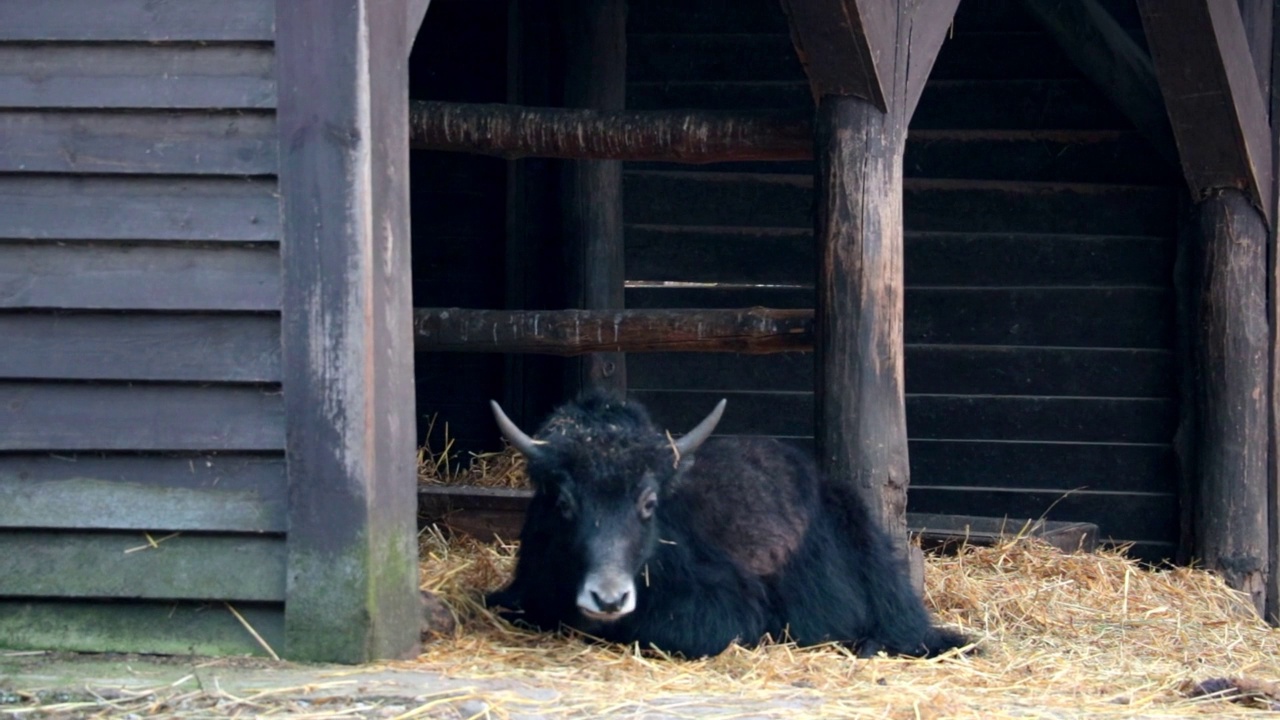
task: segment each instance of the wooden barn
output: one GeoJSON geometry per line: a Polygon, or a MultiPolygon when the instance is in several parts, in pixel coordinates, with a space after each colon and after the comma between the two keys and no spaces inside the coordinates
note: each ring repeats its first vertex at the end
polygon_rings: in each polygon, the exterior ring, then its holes
{"type": "Polygon", "coordinates": [[[777,436],[813,449],[826,472],[871,498],[901,538],[910,518],[1027,518],[1096,525],[1098,538],[1150,560],[1194,560],[1222,572],[1274,621],[1280,603],[1275,393],[1277,279],[1273,4],[1268,0],[655,0],[172,0],[0,0],[0,648],[258,655],[351,662],[413,654],[418,646],[416,450],[432,418],[448,424],[457,452],[497,449],[490,397],[526,428],[579,388],[600,383],[647,403],[660,424],[682,432],[726,396],[725,434],[777,436]]]}

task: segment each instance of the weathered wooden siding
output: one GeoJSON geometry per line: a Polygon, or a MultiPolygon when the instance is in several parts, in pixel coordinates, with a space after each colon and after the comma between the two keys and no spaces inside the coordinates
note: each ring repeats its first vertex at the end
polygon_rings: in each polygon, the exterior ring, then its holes
{"type": "MultiPolygon", "coordinates": [[[[911,511],[1094,521],[1105,538],[1136,542],[1135,553],[1154,558],[1171,555],[1177,535],[1177,497],[1171,444],[1177,419],[1173,274],[1177,178],[1013,1],[962,3],[911,125],[905,157],[906,392],[912,474],[911,511]]],[[[626,175],[628,307],[809,307],[813,304],[812,167],[809,163],[751,163],[700,167],[631,164],[626,175]]],[[[628,102],[631,108],[811,108],[813,104],[778,4],[764,0],[743,3],[662,1],[631,5],[628,102]]],[[[721,430],[731,434],[767,434],[811,444],[813,423],[812,362],[809,356],[633,355],[628,366],[632,394],[648,402],[661,421],[678,429],[696,422],[720,396],[731,399],[721,430]]]]}
{"type": "Polygon", "coordinates": [[[0,419],[0,639],[6,646],[170,652],[263,652],[222,602],[231,602],[269,643],[281,644],[285,579],[286,485],[280,355],[280,278],[273,0],[151,2],[120,0],[108,8],[96,0],[0,1],[0,419]]]}

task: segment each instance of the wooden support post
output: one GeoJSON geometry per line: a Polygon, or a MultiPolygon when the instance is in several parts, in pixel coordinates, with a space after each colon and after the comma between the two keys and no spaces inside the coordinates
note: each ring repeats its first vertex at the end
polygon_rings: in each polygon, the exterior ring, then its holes
{"type": "Polygon", "coordinates": [[[909,475],[904,392],[902,166],[906,130],[898,118],[882,112],[869,102],[851,97],[825,96],[819,105],[815,136],[817,167],[815,194],[817,199],[816,230],[819,246],[816,327],[816,438],[820,462],[828,476],[852,483],[873,509],[878,509],[882,523],[896,538],[905,538],[906,497],[909,475]]]}
{"type": "MultiPolygon", "coordinates": [[[[572,161],[566,165],[562,194],[565,239],[569,244],[571,295],[582,309],[621,309],[624,304],[624,262],[622,185],[622,165],[618,160],[572,161]]],[[[621,111],[625,104],[626,64],[626,0],[563,0],[560,5],[566,47],[565,106],[621,111]]],[[[593,353],[578,364],[576,382],[579,387],[595,386],[626,391],[625,358],[621,353],[593,353]]]]}
{"type": "Polygon", "coordinates": [[[418,651],[420,622],[415,509],[416,470],[409,246],[406,9],[405,0],[331,0],[325,3],[278,0],[276,50],[282,234],[282,354],[289,506],[284,655],[292,659],[351,663],[414,655],[418,651]]]}
{"type": "Polygon", "coordinates": [[[1136,0],[1191,196],[1196,202],[1197,237],[1192,239],[1192,278],[1197,283],[1193,343],[1197,427],[1194,493],[1183,500],[1193,504],[1193,552],[1207,567],[1221,572],[1232,586],[1249,594],[1261,615],[1267,610],[1272,538],[1268,505],[1274,491],[1269,486],[1269,330],[1267,320],[1267,242],[1274,215],[1273,155],[1275,148],[1258,72],[1259,61],[1236,2],[1209,0],[1136,0]]]}
{"type": "Polygon", "coordinates": [[[1232,189],[1208,197],[1197,207],[1203,244],[1200,267],[1196,354],[1199,379],[1197,393],[1200,434],[1198,455],[1199,493],[1196,502],[1196,553],[1206,566],[1222,573],[1230,585],[1249,594],[1260,614],[1265,611],[1266,581],[1270,552],[1268,547],[1267,418],[1268,336],[1266,298],[1266,265],[1267,225],[1244,192],[1232,189]]]}
{"type": "MultiPolygon", "coordinates": [[[[1268,386],[1270,430],[1269,434],[1268,491],[1268,545],[1271,550],[1267,588],[1266,619],[1274,625],[1280,625],[1280,181],[1274,172],[1270,198],[1272,210],[1267,258],[1268,306],[1268,322],[1270,330],[1269,382],[1268,386]]],[[[1269,70],[1263,71],[1262,62],[1258,62],[1260,78],[1268,79],[1265,87],[1272,132],[1272,168],[1280,168],[1280,32],[1275,32],[1274,22],[1278,17],[1272,7],[1269,44],[1269,70]]],[[[1252,45],[1256,62],[1261,54],[1258,45],[1252,45]]],[[[1246,19],[1254,13],[1244,13],[1246,19]]]]}
{"type": "MultiPolygon", "coordinates": [[[[846,484],[878,512],[884,526],[901,545],[906,542],[906,495],[909,477],[904,389],[902,167],[907,127],[958,4],[958,0],[783,0],[795,45],[819,104],[814,134],[816,218],[815,231],[819,259],[816,316],[816,443],[820,468],[835,482],[846,484]]],[[[913,575],[918,588],[922,583],[922,558],[912,556],[913,575]]]]}

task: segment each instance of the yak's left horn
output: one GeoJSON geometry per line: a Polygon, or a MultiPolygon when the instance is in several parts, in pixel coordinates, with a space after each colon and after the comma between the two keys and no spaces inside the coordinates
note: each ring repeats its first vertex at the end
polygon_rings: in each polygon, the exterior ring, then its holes
{"type": "Polygon", "coordinates": [[[721,418],[727,403],[727,399],[722,399],[705,419],[686,434],[674,441],[674,448],[680,456],[691,454],[711,435],[721,418]]]}

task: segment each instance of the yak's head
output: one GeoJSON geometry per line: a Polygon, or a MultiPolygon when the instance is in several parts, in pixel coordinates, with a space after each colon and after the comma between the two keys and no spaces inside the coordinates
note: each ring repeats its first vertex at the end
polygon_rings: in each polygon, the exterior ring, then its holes
{"type": "Polygon", "coordinates": [[[542,558],[543,562],[564,563],[563,568],[582,568],[576,589],[576,603],[582,615],[594,621],[613,622],[636,609],[637,581],[659,541],[663,501],[681,474],[691,465],[694,451],[711,435],[724,410],[724,400],[690,432],[676,439],[655,429],[643,407],[595,392],[558,409],[532,438],[523,432],[505,414],[495,401],[490,403],[504,438],[525,456],[536,497],[528,512],[542,514],[538,519],[554,528],[555,546],[571,556],[542,558]]]}

